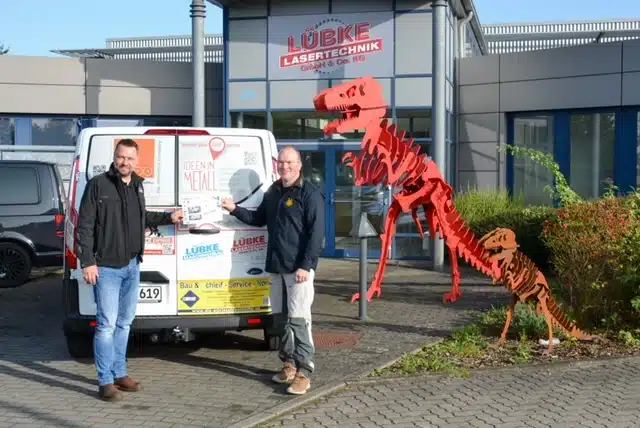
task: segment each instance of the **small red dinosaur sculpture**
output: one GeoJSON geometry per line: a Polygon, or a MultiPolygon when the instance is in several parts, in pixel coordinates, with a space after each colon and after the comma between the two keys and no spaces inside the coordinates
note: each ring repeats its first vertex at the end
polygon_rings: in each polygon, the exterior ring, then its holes
{"type": "Polygon", "coordinates": [[[518,250],[518,245],[515,234],[512,230],[504,228],[497,228],[483,236],[480,241],[484,250],[483,258],[491,266],[493,273],[493,284],[502,283],[512,295],[512,300],[507,312],[506,322],[499,340],[493,347],[500,347],[506,342],[508,331],[512,321],[516,306],[519,302],[526,303],[537,300],[536,313],[544,316],[548,327],[548,349],[546,353],[550,355],[554,349],[553,327],[557,326],[567,334],[579,340],[588,341],[600,338],[597,336],[588,334],[577,328],[575,324],[566,317],[553,297],[549,286],[543,274],[525,254],[518,250]]]}
{"type": "MultiPolygon", "coordinates": [[[[446,182],[434,161],[425,154],[420,154],[420,146],[414,146],[414,139],[405,140],[405,132],[397,135],[395,125],[390,125],[384,117],[387,109],[381,85],[371,77],[365,77],[336,86],[319,93],[314,99],[315,110],[321,112],[340,112],[343,118],[330,122],[324,129],[326,136],[365,129],[360,156],[350,153],[345,154],[341,161],[355,170],[355,186],[391,185],[393,189],[400,189],[399,193],[395,194],[387,215],[382,236],[382,248],[379,265],[367,294],[368,302],[376,295],[381,296],[381,287],[398,218],[401,213],[411,213],[422,238],[425,238],[418,214],[418,209],[423,208],[432,238],[437,231],[448,247],[452,269],[452,290],[444,296],[445,302],[452,302],[461,297],[458,257],[462,257],[475,268],[485,274],[491,276],[491,268],[483,259],[483,247],[456,210],[452,200],[453,190],[446,182]]],[[[352,302],[362,297],[357,293],[352,296],[352,302]]]]}

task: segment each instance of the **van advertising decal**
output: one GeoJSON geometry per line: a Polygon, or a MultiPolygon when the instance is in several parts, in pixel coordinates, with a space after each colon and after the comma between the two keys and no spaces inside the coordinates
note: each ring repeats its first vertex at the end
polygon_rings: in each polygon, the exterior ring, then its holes
{"type": "Polygon", "coordinates": [[[186,244],[182,243],[182,263],[186,264],[178,281],[178,313],[182,315],[232,314],[247,313],[271,313],[270,290],[270,278],[264,270],[266,258],[267,236],[266,230],[252,230],[234,231],[224,230],[219,233],[205,238],[201,237],[186,244]]]}
{"type": "MultiPolygon", "coordinates": [[[[144,255],[176,255],[175,244],[175,225],[164,225],[156,227],[148,227],[145,231],[145,248],[144,255]]],[[[149,211],[166,212],[173,212],[173,209],[159,210],[149,209],[149,211]]]]}

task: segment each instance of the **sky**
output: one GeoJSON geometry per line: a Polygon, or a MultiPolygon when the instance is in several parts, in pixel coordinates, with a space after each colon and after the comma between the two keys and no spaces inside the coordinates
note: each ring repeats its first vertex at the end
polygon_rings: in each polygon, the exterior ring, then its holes
{"type": "MultiPolygon", "coordinates": [[[[77,0],[12,0],[3,2],[0,17],[0,42],[10,49],[10,55],[56,56],[49,51],[55,49],[75,49],[104,47],[107,38],[140,37],[191,34],[191,26],[189,14],[190,0],[103,0],[99,1],[77,0]]],[[[640,19],[640,0],[474,0],[481,24],[618,19],[640,19]]],[[[219,8],[208,4],[205,32],[215,34],[222,33],[222,14],[219,8]]]]}

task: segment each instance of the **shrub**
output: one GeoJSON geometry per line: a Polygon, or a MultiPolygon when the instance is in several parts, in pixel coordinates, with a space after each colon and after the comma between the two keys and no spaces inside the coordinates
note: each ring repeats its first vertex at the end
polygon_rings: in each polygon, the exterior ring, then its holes
{"type": "Polygon", "coordinates": [[[524,208],[521,199],[513,200],[506,190],[485,190],[469,189],[456,195],[454,202],[458,211],[474,233],[479,238],[486,233],[498,227],[504,227],[513,230],[516,234],[521,250],[531,258],[541,270],[548,271],[549,267],[549,255],[548,250],[541,238],[542,229],[544,222],[553,216],[556,211],[551,207],[534,207],[524,208]]]}
{"type": "Polygon", "coordinates": [[[458,211],[467,223],[476,223],[485,219],[490,218],[508,211],[522,208],[522,203],[518,200],[512,200],[509,194],[506,190],[483,190],[472,188],[466,190],[455,194],[454,202],[458,211]]]}
{"type": "Polygon", "coordinates": [[[627,203],[623,198],[609,198],[590,202],[574,203],[560,209],[555,216],[545,223],[542,236],[550,252],[551,262],[560,284],[561,298],[571,309],[578,322],[588,327],[598,326],[611,314],[628,312],[628,306],[632,296],[629,289],[620,283],[618,274],[621,264],[620,246],[633,223],[627,203]]]}

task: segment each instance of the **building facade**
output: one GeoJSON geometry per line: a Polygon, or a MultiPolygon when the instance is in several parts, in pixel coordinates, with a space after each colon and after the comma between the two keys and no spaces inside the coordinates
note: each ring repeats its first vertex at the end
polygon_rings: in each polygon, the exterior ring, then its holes
{"type": "MultiPolygon", "coordinates": [[[[497,149],[501,143],[534,148],[552,154],[576,190],[585,197],[601,196],[611,183],[625,190],[638,186],[639,141],[638,132],[640,69],[637,21],[610,23],[525,24],[482,27],[471,0],[449,1],[445,22],[446,178],[460,191],[469,187],[506,188],[529,203],[553,203],[542,189],[552,182],[549,172],[529,160],[506,156],[497,149]]],[[[293,145],[302,152],[304,173],[325,191],[327,222],[324,256],[351,257],[360,255],[354,231],[360,213],[364,211],[380,232],[390,203],[390,188],[354,188],[352,171],[340,164],[343,153],[359,150],[362,130],[326,139],[321,130],[331,117],[315,113],[311,100],[319,91],[353,78],[370,75],[383,83],[389,118],[422,146],[424,152],[432,153],[432,132],[434,19],[430,0],[377,0],[363,3],[352,0],[313,0],[309,2],[246,0],[239,7],[237,2],[223,2],[224,34],[206,36],[206,125],[265,128],[273,132],[280,146],[293,145]]],[[[0,56],[0,159],[32,158],[54,160],[66,170],[78,131],[87,126],[148,125],[191,125],[192,107],[191,37],[175,37],[109,40],[105,48],[55,51],[73,58],[44,58],[0,56]]],[[[392,258],[429,258],[429,239],[422,241],[410,214],[400,218],[392,258]]],[[[369,257],[378,257],[380,248],[372,248],[369,257]]]]}

